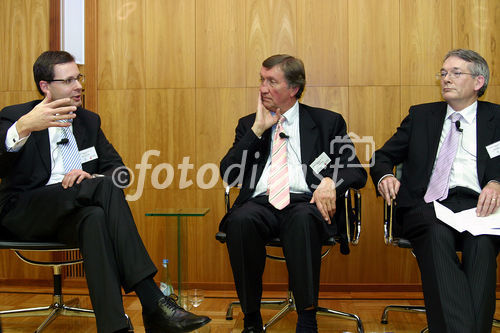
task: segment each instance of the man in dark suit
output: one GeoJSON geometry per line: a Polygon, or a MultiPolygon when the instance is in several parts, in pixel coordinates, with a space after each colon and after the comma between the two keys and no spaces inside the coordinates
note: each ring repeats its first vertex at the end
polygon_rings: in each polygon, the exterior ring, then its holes
{"type": "Polygon", "coordinates": [[[221,162],[220,168],[223,179],[229,184],[241,184],[241,191],[233,206],[220,223],[220,229],[227,233],[227,245],[237,291],[244,314],[244,332],[262,332],[262,319],[260,313],[260,303],[262,291],[262,278],[265,262],[265,244],[270,238],[279,236],[282,242],[288,270],[290,286],[294,294],[298,313],[297,332],[317,332],[315,307],[318,301],[321,246],[322,238],[328,236],[336,207],[336,198],[341,196],[350,187],[361,188],[365,184],[367,176],[354,153],[354,148],[346,132],[346,124],[340,114],[298,103],[305,86],[305,73],[302,61],[288,55],[274,55],[264,61],[260,73],[261,81],[257,112],[240,119],[236,131],[235,142],[221,162]]]}
{"type": "Polygon", "coordinates": [[[402,217],[402,236],[411,240],[421,273],[427,316],[430,332],[450,332],[457,333],[490,332],[495,308],[496,262],[499,246],[498,237],[489,235],[472,236],[468,231],[460,233],[436,218],[433,201],[438,201],[455,212],[476,207],[476,215],[487,216],[495,212],[500,204],[500,106],[476,100],[485,92],[489,78],[489,70],[486,61],[474,51],[459,49],[448,52],[438,76],[441,81],[442,98],[447,102],[441,102],[412,106],[397,131],[374,156],[374,165],[371,169],[371,176],[378,191],[387,201],[397,200],[398,216],[402,217]],[[393,166],[403,163],[402,177],[399,182],[392,174],[393,166]],[[462,262],[457,258],[456,250],[462,250],[462,262]]]}
{"type": "Polygon", "coordinates": [[[12,236],[22,240],[57,240],[74,243],[80,247],[84,262],[85,272],[99,332],[127,332],[129,326],[125,316],[121,295],[121,286],[126,292],[135,291],[141,301],[146,332],[188,332],[206,324],[211,319],[192,314],[183,310],[169,297],[165,297],[152,279],[157,271],[143,244],[120,186],[126,185],[121,177],[113,177],[125,167],[121,158],[101,130],[99,116],[81,107],[83,77],[71,55],[62,51],[48,51],[40,54],[33,67],[35,82],[44,99],[7,107],[0,112],[0,175],[0,225],[12,236]]]}

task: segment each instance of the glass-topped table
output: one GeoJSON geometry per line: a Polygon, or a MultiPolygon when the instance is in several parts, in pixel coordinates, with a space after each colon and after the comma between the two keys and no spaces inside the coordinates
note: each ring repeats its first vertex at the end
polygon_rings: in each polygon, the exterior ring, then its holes
{"type": "Polygon", "coordinates": [[[169,217],[176,217],[177,223],[177,270],[178,296],[181,297],[182,283],[185,277],[183,273],[183,266],[187,267],[187,262],[186,249],[183,247],[184,243],[182,238],[185,237],[185,232],[182,231],[185,229],[185,221],[187,217],[203,217],[209,212],[209,208],[167,208],[161,209],[162,208],[152,210],[146,213],[145,216],[156,217],[164,217],[167,222],[169,217]]]}

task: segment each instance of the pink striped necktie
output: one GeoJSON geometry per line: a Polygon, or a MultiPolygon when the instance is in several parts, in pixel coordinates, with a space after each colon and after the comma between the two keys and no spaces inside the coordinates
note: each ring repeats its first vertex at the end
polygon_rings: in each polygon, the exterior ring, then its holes
{"type": "Polygon", "coordinates": [[[290,192],[287,159],[287,141],[285,137],[280,137],[280,133],[284,133],[282,123],[286,119],[281,115],[276,127],[272,147],[272,155],[268,182],[269,190],[269,201],[271,205],[280,210],[287,206],[290,202],[290,192]]]}
{"type": "Polygon", "coordinates": [[[449,185],[449,181],[452,165],[456,155],[458,148],[460,133],[455,124],[458,121],[462,118],[461,114],[455,112],[449,117],[451,121],[451,127],[449,132],[444,140],[437,159],[424,199],[425,202],[429,203],[436,200],[440,201],[446,199],[448,195],[449,185]]]}

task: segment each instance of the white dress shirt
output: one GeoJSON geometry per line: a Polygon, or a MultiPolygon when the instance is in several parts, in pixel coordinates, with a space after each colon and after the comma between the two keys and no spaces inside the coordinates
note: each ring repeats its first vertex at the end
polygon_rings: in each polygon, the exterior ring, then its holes
{"type": "MultiPolygon", "coordinates": [[[[300,133],[299,118],[299,104],[298,100],[293,106],[282,115],[285,119],[282,123],[284,133],[288,136],[287,141],[287,158],[289,179],[290,189],[290,193],[311,193],[311,192],[306,182],[301,159],[300,133]]],[[[253,197],[260,195],[266,194],[268,189],[268,180],[270,169],[271,159],[271,155],[270,153],[267,160],[262,174],[253,193],[253,197]]],[[[276,124],[272,128],[270,145],[272,150],[273,139],[276,129],[276,124]]]]}
{"type": "MultiPolygon", "coordinates": [[[[459,112],[462,117],[460,124],[460,130],[459,144],[456,156],[453,162],[450,174],[449,185],[449,189],[459,186],[468,188],[480,193],[481,189],[478,178],[477,169],[477,127],[476,125],[477,101],[459,112]]],[[[451,128],[451,121],[448,116],[456,112],[448,104],[445,120],[441,134],[437,155],[438,157],[442,145],[451,128]]]]}

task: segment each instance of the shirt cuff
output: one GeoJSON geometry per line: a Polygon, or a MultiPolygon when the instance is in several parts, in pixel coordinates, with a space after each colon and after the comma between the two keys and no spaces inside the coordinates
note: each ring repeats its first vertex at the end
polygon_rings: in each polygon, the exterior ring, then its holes
{"type": "Polygon", "coordinates": [[[385,175],[381,177],[377,184],[377,189],[378,191],[378,186],[379,186],[382,180],[390,176],[391,176],[395,177],[394,176],[393,174],[385,174],[385,175]]]}
{"type": "Polygon", "coordinates": [[[5,141],[6,148],[8,152],[17,152],[23,147],[30,135],[27,136],[23,138],[19,138],[19,135],[16,127],[17,121],[8,129],[5,141]]]}

